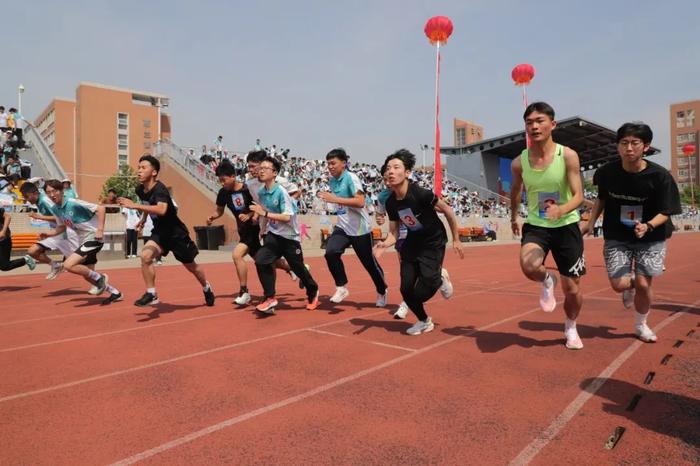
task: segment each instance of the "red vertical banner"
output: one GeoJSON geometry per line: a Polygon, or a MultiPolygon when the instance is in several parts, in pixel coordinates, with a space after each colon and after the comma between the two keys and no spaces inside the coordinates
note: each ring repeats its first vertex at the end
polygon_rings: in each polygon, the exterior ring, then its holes
{"type": "Polygon", "coordinates": [[[442,189],[442,170],[441,163],[440,140],[439,111],[439,88],[440,66],[441,55],[440,54],[440,42],[437,42],[436,75],[436,88],[435,111],[435,144],[434,167],[434,190],[435,194],[438,198],[441,197],[442,189]]]}

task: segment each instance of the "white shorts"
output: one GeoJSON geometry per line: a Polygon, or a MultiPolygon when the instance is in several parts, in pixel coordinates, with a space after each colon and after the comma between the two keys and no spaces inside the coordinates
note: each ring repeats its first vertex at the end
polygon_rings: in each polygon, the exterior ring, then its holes
{"type": "Polygon", "coordinates": [[[79,242],[77,234],[71,230],[66,230],[67,237],[60,235],[47,238],[38,242],[43,247],[49,250],[58,250],[67,258],[77,250],[79,246],[79,242]]]}

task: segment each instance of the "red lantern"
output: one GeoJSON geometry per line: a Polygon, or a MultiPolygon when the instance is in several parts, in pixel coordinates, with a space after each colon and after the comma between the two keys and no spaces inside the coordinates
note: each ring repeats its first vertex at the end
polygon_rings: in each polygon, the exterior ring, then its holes
{"type": "Polygon", "coordinates": [[[452,22],[448,17],[442,16],[436,16],[429,19],[426,24],[424,30],[425,34],[433,45],[437,43],[445,44],[453,31],[453,26],[452,22]]]}
{"type": "Polygon", "coordinates": [[[688,143],[689,144],[685,144],[682,148],[683,152],[686,156],[690,156],[694,154],[696,149],[694,144],[688,143]]]}
{"type": "Polygon", "coordinates": [[[535,69],[532,65],[528,64],[519,64],[513,68],[511,75],[514,82],[516,86],[522,86],[529,85],[535,74],[535,69]]]}

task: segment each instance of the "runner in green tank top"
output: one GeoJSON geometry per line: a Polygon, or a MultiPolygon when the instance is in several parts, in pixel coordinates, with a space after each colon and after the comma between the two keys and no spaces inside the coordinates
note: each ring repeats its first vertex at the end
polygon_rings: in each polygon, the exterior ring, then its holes
{"type": "Polygon", "coordinates": [[[573,149],[554,143],[551,133],[556,126],[554,109],[543,101],[528,105],[524,115],[526,130],[531,146],[513,160],[511,167],[513,177],[511,187],[511,225],[514,236],[521,236],[521,228],[517,218],[523,185],[527,193],[528,216],[522,230],[520,261],[522,271],[528,279],[542,283],[540,305],[544,311],[551,312],[556,308],[555,289],[558,277],[546,271],[544,262],[550,250],[558,269],[565,298],[564,309],[567,317],[565,324],[566,347],[570,349],[582,349],[583,345],[576,329],[576,321],[582,305],[582,296],[579,285],[580,279],[585,273],[585,262],[583,252],[583,239],[578,226],[579,215],[577,210],[583,200],[583,193],[578,155],[573,149]]]}

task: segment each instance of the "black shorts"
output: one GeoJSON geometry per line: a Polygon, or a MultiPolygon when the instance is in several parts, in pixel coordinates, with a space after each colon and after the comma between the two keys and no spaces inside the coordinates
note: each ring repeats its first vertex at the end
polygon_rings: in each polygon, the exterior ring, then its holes
{"type": "Polygon", "coordinates": [[[522,239],[521,244],[533,243],[539,245],[545,253],[545,259],[550,250],[560,274],[569,277],[580,277],[586,274],[583,242],[583,238],[577,222],[565,226],[554,228],[549,228],[536,226],[525,223],[522,229],[522,239]]]}
{"type": "Polygon", "coordinates": [[[253,227],[248,227],[244,229],[238,231],[239,235],[239,239],[240,243],[245,244],[248,249],[248,253],[251,258],[255,258],[255,256],[261,247],[260,236],[259,238],[260,229],[257,225],[253,227]]]}
{"type": "Polygon", "coordinates": [[[159,233],[153,232],[149,239],[159,245],[162,250],[162,256],[167,256],[170,251],[172,251],[176,259],[183,264],[190,264],[194,261],[199,252],[196,245],[187,234],[173,235],[166,235],[159,233]]]}
{"type": "Polygon", "coordinates": [[[93,265],[97,263],[97,255],[103,247],[103,242],[92,240],[93,241],[88,241],[82,244],[74,253],[84,258],[82,265],[93,265]]]}

